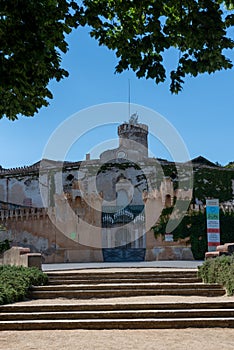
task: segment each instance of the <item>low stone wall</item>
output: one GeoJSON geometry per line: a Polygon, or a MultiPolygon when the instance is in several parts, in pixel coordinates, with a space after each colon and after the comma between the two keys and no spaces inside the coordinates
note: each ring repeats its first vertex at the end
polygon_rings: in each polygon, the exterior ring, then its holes
{"type": "Polygon", "coordinates": [[[191,249],[191,245],[189,242],[189,237],[184,239],[180,239],[177,241],[165,241],[162,235],[159,235],[156,239],[152,230],[147,232],[146,251],[146,261],[169,260],[194,260],[194,258],[191,249]]]}
{"type": "Polygon", "coordinates": [[[36,267],[40,269],[41,269],[41,254],[39,253],[30,253],[30,249],[29,248],[17,247],[13,247],[3,253],[2,264],[7,265],[23,266],[28,267],[36,267]]]}
{"type": "Polygon", "coordinates": [[[151,249],[147,249],[146,254],[146,261],[150,261],[169,260],[188,260],[186,261],[194,260],[194,258],[190,247],[180,246],[158,246],[156,247],[151,249]]]}
{"type": "Polygon", "coordinates": [[[234,243],[225,243],[225,244],[217,246],[215,251],[210,251],[205,253],[205,257],[206,261],[208,259],[217,257],[223,255],[230,255],[234,254],[234,243]]]}

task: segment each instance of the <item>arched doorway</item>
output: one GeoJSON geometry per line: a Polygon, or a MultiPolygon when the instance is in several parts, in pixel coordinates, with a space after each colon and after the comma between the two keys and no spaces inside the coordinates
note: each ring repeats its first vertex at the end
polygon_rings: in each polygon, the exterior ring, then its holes
{"type": "Polygon", "coordinates": [[[102,210],[103,256],[103,260],[106,262],[133,262],[144,261],[146,248],[145,235],[145,224],[144,203],[142,199],[142,193],[138,178],[139,172],[135,168],[130,170],[121,171],[118,175],[111,179],[115,189],[115,202],[113,203],[111,208],[107,206],[103,205],[102,210]]]}
{"type": "Polygon", "coordinates": [[[106,262],[139,262],[145,260],[146,244],[144,229],[145,220],[143,214],[136,216],[136,213],[130,211],[132,210],[128,208],[124,210],[121,210],[117,213],[108,216],[108,220],[106,220],[106,216],[103,217],[103,228],[105,224],[106,229],[105,233],[109,231],[109,237],[114,237],[109,241],[111,241],[109,246],[102,249],[103,253],[103,260],[106,262]],[[122,227],[124,221],[125,223],[129,220],[130,226],[129,224],[128,228],[122,227]]]}

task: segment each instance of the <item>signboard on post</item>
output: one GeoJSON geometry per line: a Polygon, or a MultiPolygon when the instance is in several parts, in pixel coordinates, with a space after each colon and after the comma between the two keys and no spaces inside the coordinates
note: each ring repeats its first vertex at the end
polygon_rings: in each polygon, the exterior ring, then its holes
{"type": "Polygon", "coordinates": [[[173,234],[165,233],[165,242],[173,242],[174,241],[173,236],[173,234]]]}
{"type": "Polygon", "coordinates": [[[206,207],[207,227],[207,235],[208,247],[208,251],[215,251],[217,246],[220,245],[220,232],[219,211],[219,200],[217,199],[214,199],[210,200],[206,200],[206,207]]]}

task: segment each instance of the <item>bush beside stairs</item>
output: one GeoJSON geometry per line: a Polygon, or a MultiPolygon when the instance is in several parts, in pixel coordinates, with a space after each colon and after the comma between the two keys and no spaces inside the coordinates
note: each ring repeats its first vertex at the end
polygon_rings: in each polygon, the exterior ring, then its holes
{"type": "Polygon", "coordinates": [[[158,270],[152,269],[152,271],[142,269],[138,271],[127,269],[125,271],[103,270],[65,272],[60,271],[48,273],[49,285],[32,287],[29,298],[37,299],[70,298],[75,298],[76,302],[63,304],[61,299],[56,304],[50,303],[30,304],[24,303],[0,306],[0,330],[86,329],[137,329],[207,327],[234,327],[234,302],[229,299],[217,301],[212,301],[212,297],[222,296],[226,293],[224,288],[217,284],[204,284],[197,276],[197,270],[158,270]],[[204,302],[157,302],[151,303],[147,302],[147,296],[201,296],[210,297],[204,302]],[[145,297],[141,301],[129,297],[145,297]],[[79,303],[79,299],[86,299],[86,303],[79,303]],[[105,302],[99,303],[100,298],[106,298],[105,302]],[[90,297],[96,301],[89,303],[90,297]],[[113,302],[110,298],[120,298],[113,302]]]}

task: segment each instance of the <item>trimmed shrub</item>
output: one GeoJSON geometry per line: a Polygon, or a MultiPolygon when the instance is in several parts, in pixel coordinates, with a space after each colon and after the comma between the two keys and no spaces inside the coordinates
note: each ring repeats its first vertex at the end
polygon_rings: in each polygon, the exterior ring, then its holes
{"type": "Polygon", "coordinates": [[[199,268],[198,266],[198,275],[202,278],[203,282],[208,283],[213,283],[222,284],[226,289],[227,293],[229,296],[234,294],[234,255],[230,256],[222,256],[211,259],[206,260],[199,268]]]}
{"type": "Polygon", "coordinates": [[[26,297],[30,286],[35,285],[45,285],[48,281],[48,276],[41,271],[37,268],[33,267],[29,268],[20,266],[16,266],[2,265],[0,268],[0,304],[4,304],[24,300],[26,297]]]}

